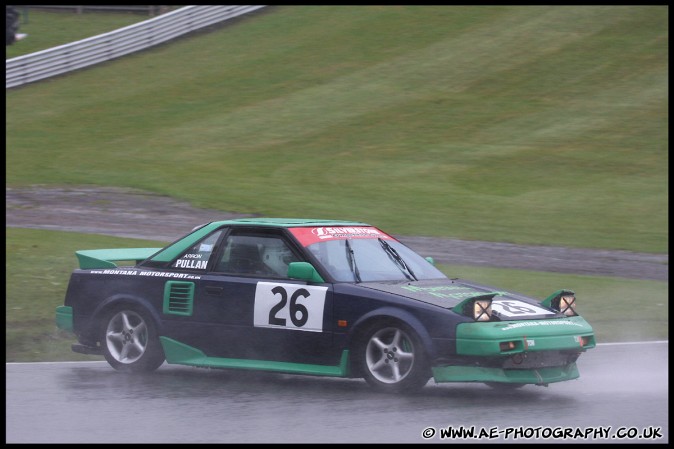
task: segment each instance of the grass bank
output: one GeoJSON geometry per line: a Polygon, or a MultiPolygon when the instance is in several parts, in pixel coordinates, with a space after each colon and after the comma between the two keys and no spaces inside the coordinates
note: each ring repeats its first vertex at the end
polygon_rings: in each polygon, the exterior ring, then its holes
{"type": "Polygon", "coordinates": [[[668,11],[666,6],[275,6],[209,33],[203,33],[63,77],[8,91],[6,101],[7,185],[77,185],[86,184],[133,187],[188,200],[196,206],[263,215],[350,219],[375,223],[393,233],[533,244],[668,252],[668,11]]]}

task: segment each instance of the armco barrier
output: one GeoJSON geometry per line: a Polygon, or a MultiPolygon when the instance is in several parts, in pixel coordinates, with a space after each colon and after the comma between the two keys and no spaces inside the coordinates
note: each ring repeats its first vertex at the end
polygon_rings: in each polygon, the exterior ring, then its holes
{"type": "Polygon", "coordinates": [[[151,47],[182,35],[262,8],[267,5],[197,5],[188,6],[124,28],[68,44],[6,60],[6,89],[33,82],[79,69],[151,47]]]}

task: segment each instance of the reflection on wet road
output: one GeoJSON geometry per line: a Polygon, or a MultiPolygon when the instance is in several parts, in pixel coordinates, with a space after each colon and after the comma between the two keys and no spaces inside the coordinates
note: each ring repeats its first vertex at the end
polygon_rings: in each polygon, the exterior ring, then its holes
{"type": "Polygon", "coordinates": [[[527,386],[512,392],[499,392],[481,384],[434,384],[432,380],[421,392],[413,395],[390,395],[373,392],[364,381],[254,372],[215,370],[165,365],[152,374],[132,375],[116,372],[104,362],[6,364],[6,443],[337,443],[502,442],[527,443],[558,427],[594,431],[590,436],[615,435],[623,426],[628,432],[660,434],[656,439],[537,439],[541,442],[611,443],[617,442],[668,443],[668,343],[653,343],[640,345],[601,345],[585,354],[579,359],[580,379],[547,387],[527,386]],[[448,440],[440,436],[450,426],[454,429],[474,427],[476,431],[501,432],[497,439],[448,440]],[[425,441],[421,433],[430,426],[433,437],[425,441]],[[519,434],[512,431],[505,437],[507,427],[519,428],[519,434]],[[524,439],[527,432],[535,438],[524,439]]]}

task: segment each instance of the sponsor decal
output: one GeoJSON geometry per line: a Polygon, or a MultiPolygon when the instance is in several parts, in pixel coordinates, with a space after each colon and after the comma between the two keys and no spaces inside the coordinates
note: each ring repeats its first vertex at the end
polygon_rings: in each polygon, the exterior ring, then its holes
{"type": "Polygon", "coordinates": [[[198,259],[202,259],[204,255],[197,253],[189,253],[184,255],[179,259],[177,260],[173,266],[173,268],[199,269],[206,269],[207,264],[209,260],[196,260],[198,259]]]}
{"type": "Polygon", "coordinates": [[[213,244],[201,243],[199,250],[201,252],[212,252],[214,246],[213,244]]]}
{"type": "Polygon", "coordinates": [[[116,275],[138,276],[153,277],[164,277],[180,279],[200,279],[200,276],[186,273],[181,273],[157,271],[126,270],[122,269],[105,269],[103,270],[92,270],[91,274],[116,275]]]}
{"type": "MultiPolygon", "coordinates": [[[[477,290],[469,287],[457,285],[451,285],[424,287],[409,285],[400,287],[408,291],[418,293],[425,293],[435,297],[452,299],[460,301],[472,297],[488,294],[493,294],[496,296],[506,296],[509,292],[489,292],[477,290]]],[[[494,298],[492,301],[492,309],[494,314],[499,317],[508,318],[547,315],[554,315],[555,313],[541,307],[522,301],[514,299],[494,298]]]]}
{"type": "Polygon", "coordinates": [[[199,269],[206,269],[207,264],[207,260],[182,259],[178,259],[174,265],[175,268],[199,269]]]}
{"type": "Polygon", "coordinates": [[[555,326],[559,325],[564,326],[572,326],[583,327],[581,324],[573,322],[568,321],[552,320],[547,320],[545,321],[526,321],[509,324],[509,325],[500,329],[502,330],[510,330],[519,328],[523,327],[546,326],[555,326]]]}
{"type": "Polygon", "coordinates": [[[542,315],[554,315],[555,313],[534,305],[519,300],[494,299],[492,302],[492,309],[494,314],[500,317],[509,318],[542,315]]]}
{"type": "Polygon", "coordinates": [[[254,307],[254,326],[318,332],[323,332],[323,316],[327,287],[311,286],[299,284],[290,284],[266,282],[257,282],[254,307]]]}
{"type": "Polygon", "coordinates": [[[393,238],[374,227],[303,227],[301,228],[290,228],[289,230],[298,240],[305,247],[317,242],[333,240],[358,239],[375,239],[379,238],[393,240],[393,238]]]}
{"type": "Polygon", "coordinates": [[[487,294],[503,295],[507,292],[488,292],[476,290],[469,287],[453,285],[425,287],[406,285],[401,287],[411,292],[416,292],[426,293],[435,297],[462,300],[471,297],[487,294]]]}
{"type": "Polygon", "coordinates": [[[103,274],[124,275],[138,275],[139,271],[135,270],[113,269],[107,269],[103,270],[93,270],[90,272],[97,274],[103,274]]]}

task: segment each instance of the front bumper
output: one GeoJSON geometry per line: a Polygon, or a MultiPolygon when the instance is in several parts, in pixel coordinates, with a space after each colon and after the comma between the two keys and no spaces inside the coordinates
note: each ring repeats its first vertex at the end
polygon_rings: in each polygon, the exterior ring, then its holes
{"type": "Polygon", "coordinates": [[[436,383],[447,382],[493,382],[546,385],[550,383],[559,382],[579,378],[579,372],[575,363],[582,352],[581,350],[547,350],[549,351],[524,352],[524,351],[509,355],[480,357],[470,356],[463,356],[448,360],[432,368],[432,373],[436,383]]]}
{"type": "Polygon", "coordinates": [[[570,350],[582,351],[595,347],[595,340],[592,327],[580,316],[554,319],[534,320],[460,323],[457,327],[456,348],[457,355],[478,356],[500,356],[526,352],[570,350]],[[501,345],[512,342],[512,348],[504,350],[501,345]]]}
{"type": "Polygon", "coordinates": [[[456,356],[432,368],[433,376],[436,382],[495,382],[542,385],[579,378],[579,372],[575,362],[580,354],[596,345],[593,330],[581,316],[556,319],[461,323],[457,326],[456,343],[456,356]]]}
{"type": "Polygon", "coordinates": [[[494,382],[543,385],[551,383],[565,381],[575,379],[579,377],[579,372],[575,362],[566,366],[531,369],[510,369],[468,366],[452,366],[436,367],[432,368],[433,377],[437,383],[450,382],[494,382]]]}

